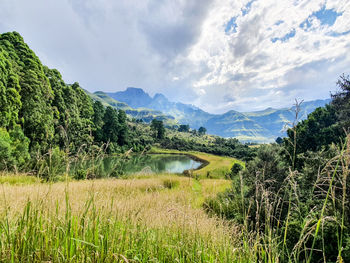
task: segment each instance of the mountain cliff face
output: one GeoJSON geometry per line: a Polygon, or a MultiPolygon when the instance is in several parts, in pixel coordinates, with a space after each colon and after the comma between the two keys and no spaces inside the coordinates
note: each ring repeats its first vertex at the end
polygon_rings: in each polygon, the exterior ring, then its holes
{"type": "MultiPolygon", "coordinates": [[[[192,105],[174,102],[169,101],[163,94],[156,94],[152,97],[140,88],[127,88],[126,90],[113,93],[104,93],[104,96],[111,97],[103,99],[118,101],[120,103],[124,103],[133,108],[144,108],[152,110],[174,119],[181,124],[189,124],[191,128],[198,129],[201,125],[207,128],[208,133],[225,137],[235,137],[241,141],[250,142],[269,142],[274,141],[277,137],[285,135],[286,128],[295,120],[295,107],[278,109],[270,108],[261,111],[245,112],[229,111],[223,114],[211,114],[204,111],[199,108],[192,105]]],[[[310,112],[314,111],[317,107],[321,107],[330,102],[329,98],[328,100],[319,100],[304,102],[302,103],[298,118],[300,120],[305,119],[310,112]]],[[[100,94],[97,91],[95,95],[100,94]]]]}

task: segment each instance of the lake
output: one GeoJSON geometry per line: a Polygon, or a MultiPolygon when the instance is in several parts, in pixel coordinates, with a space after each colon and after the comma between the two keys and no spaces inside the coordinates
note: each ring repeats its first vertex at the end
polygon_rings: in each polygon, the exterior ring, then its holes
{"type": "Polygon", "coordinates": [[[131,160],[127,161],[125,167],[125,173],[129,174],[134,173],[182,173],[186,170],[192,169],[196,169],[202,165],[202,163],[198,161],[194,160],[188,156],[184,155],[162,154],[152,154],[154,155],[133,156],[131,160]]]}
{"type": "Polygon", "coordinates": [[[97,161],[94,165],[91,164],[91,160],[85,160],[83,163],[79,162],[71,165],[71,170],[72,176],[79,170],[83,170],[87,171],[93,169],[96,177],[117,177],[121,175],[136,174],[172,173],[182,173],[186,170],[199,168],[202,164],[202,162],[193,159],[186,155],[172,154],[150,154],[148,155],[134,155],[127,159],[119,157],[107,157],[102,160],[97,161]]]}

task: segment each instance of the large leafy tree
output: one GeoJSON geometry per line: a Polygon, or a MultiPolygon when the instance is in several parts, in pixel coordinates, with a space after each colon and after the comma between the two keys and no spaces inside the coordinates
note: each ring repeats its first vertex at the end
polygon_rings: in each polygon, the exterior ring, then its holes
{"type": "MultiPolygon", "coordinates": [[[[315,151],[319,150],[323,147],[327,146],[333,142],[339,142],[341,135],[341,130],[337,121],[337,117],[335,108],[331,105],[325,105],[327,106],[318,108],[308,116],[308,118],[299,123],[295,128],[297,138],[296,143],[296,152],[297,154],[306,152],[308,150],[315,151]]],[[[287,133],[291,141],[294,137],[294,133],[292,129],[288,129],[287,133]]],[[[290,143],[286,142],[287,148],[292,147],[290,143]]]]}
{"type": "Polygon", "coordinates": [[[339,89],[336,93],[332,94],[333,99],[331,104],[335,108],[337,117],[338,117],[341,127],[347,131],[349,131],[350,125],[350,80],[349,76],[342,75],[337,82],[337,85],[339,89]]]}
{"type": "Polygon", "coordinates": [[[204,127],[200,127],[198,130],[199,135],[204,135],[207,131],[208,130],[204,127]]]}
{"type": "Polygon", "coordinates": [[[161,120],[153,119],[151,123],[151,129],[152,129],[154,133],[154,137],[157,139],[164,139],[165,135],[165,129],[162,121],[161,120]]]}
{"type": "Polygon", "coordinates": [[[7,52],[3,50],[0,45],[0,127],[5,127],[7,128],[13,126],[18,120],[18,113],[21,106],[20,96],[19,93],[20,89],[18,77],[13,71],[11,62],[9,61],[7,52]]]}
{"type": "Polygon", "coordinates": [[[69,150],[75,152],[83,145],[89,145],[92,141],[92,137],[91,135],[93,123],[92,124],[93,112],[94,112],[91,99],[88,96],[80,87],[78,83],[74,83],[73,85],[68,85],[63,81],[60,73],[55,69],[50,69],[45,67],[45,73],[49,80],[54,94],[54,98],[52,104],[54,112],[55,122],[55,128],[56,132],[55,137],[55,143],[62,147],[64,146],[69,147],[69,150]]]}
{"type": "Polygon", "coordinates": [[[93,133],[95,141],[100,142],[103,140],[103,130],[102,130],[104,123],[104,119],[105,109],[103,105],[100,101],[95,101],[93,105],[94,114],[93,117],[93,122],[94,126],[93,133]]]}
{"type": "Polygon", "coordinates": [[[118,139],[118,144],[122,146],[128,144],[129,141],[128,134],[127,118],[126,113],[122,110],[118,110],[118,120],[119,124],[118,139]]]}
{"type": "Polygon", "coordinates": [[[119,123],[117,110],[109,106],[106,109],[104,116],[103,134],[103,141],[106,142],[117,143],[118,141],[119,123]]]}
{"type": "MultiPolygon", "coordinates": [[[[1,34],[0,37],[0,45],[7,53],[7,58],[9,61],[13,71],[18,77],[18,84],[14,75],[10,80],[10,83],[13,89],[17,90],[21,97],[22,104],[18,116],[23,119],[23,127],[24,133],[31,141],[31,146],[35,148],[45,150],[47,148],[53,137],[54,132],[53,115],[53,111],[51,104],[53,97],[53,93],[48,78],[45,76],[43,67],[39,59],[29,47],[24,42],[21,36],[17,32],[1,34]]],[[[14,103],[17,105],[18,108],[18,103],[14,103]]],[[[15,94],[15,98],[18,98],[15,94]]]]}

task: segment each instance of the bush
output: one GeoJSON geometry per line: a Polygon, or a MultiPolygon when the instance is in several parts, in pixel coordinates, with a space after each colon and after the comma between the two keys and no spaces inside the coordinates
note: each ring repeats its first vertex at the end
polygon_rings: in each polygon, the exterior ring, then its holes
{"type": "Polygon", "coordinates": [[[163,186],[168,189],[172,189],[178,187],[180,183],[179,182],[178,180],[170,179],[164,179],[163,182],[163,186]]]}
{"type": "Polygon", "coordinates": [[[231,169],[231,171],[230,175],[231,179],[238,175],[241,170],[243,170],[243,166],[242,165],[238,163],[234,163],[231,169]]]}

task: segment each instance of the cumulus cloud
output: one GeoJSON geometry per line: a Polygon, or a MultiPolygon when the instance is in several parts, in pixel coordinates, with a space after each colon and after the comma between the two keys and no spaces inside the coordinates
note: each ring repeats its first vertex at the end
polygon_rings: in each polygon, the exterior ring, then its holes
{"type": "Polygon", "coordinates": [[[245,110],[260,109],[269,106],[278,107],[291,104],[295,97],[309,99],[324,98],[329,97],[330,90],[334,90],[335,82],[339,75],[348,70],[350,63],[349,48],[350,35],[348,31],[350,27],[349,2],[345,1],[325,1],[321,0],[305,1],[265,1],[244,1],[232,3],[228,1],[216,1],[215,6],[204,24],[203,33],[198,43],[194,45],[188,57],[197,66],[204,62],[210,68],[210,72],[204,72],[201,78],[194,82],[194,89],[200,88],[206,91],[207,97],[203,96],[197,100],[198,106],[206,106],[210,101],[210,90],[214,90],[218,94],[222,94],[221,98],[216,97],[216,103],[206,108],[215,111],[225,111],[231,109],[245,110]],[[231,23],[234,21],[234,30],[225,31],[226,23],[231,23]],[[331,20],[330,15],[335,16],[331,20]]]}
{"type": "Polygon", "coordinates": [[[143,1],[131,0],[63,0],[59,1],[51,0],[0,0],[0,31],[19,31],[45,64],[51,67],[58,68],[67,82],[77,81],[85,88],[91,91],[101,90],[110,91],[122,90],[129,86],[140,87],[152,94],[162,92],[172,100],[194,104],[211,112],[223,112],[231,109],[244,111],[290,105],[295,98],[312,99],[329,97],[329,91],[335,89],[335,82],[340,74],[347,73],[350,65],[350,3],[345,0],[306,0],[300,1],[276,0],[205,0],[201,1],[191,0],[147,0],[143,1]]]}

